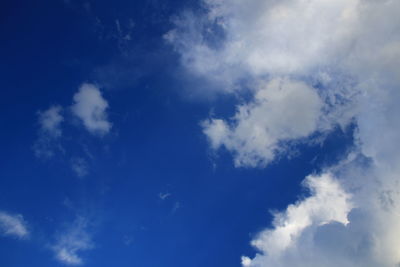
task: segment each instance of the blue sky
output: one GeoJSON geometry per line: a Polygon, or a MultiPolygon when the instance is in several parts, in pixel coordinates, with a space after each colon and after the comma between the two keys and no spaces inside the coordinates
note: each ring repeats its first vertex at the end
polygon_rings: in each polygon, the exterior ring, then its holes
{"type": "Polygon", "coordinates": [[[400,134],[397,108],[400,61],[399,3],[385,0],[379,3],[369,0],[310,1],[288,0],[279,2],[255,0],[144,1],[18,0],[2,2],[0,6],[0,78],[1,82],[0,117],[0,265],[6,267],[33,266],[116,266],[120,267],[211,266],[275,267],[298,266],[397,266],[400,262],[399,241],[391,238],[400,232],[398,165],[400,156],[396,148],[400,134]]]}

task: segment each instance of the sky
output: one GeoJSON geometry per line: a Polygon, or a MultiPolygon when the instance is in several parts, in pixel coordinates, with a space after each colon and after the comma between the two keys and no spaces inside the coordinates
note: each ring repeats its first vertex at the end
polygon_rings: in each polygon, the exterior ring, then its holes
{"type": "Polygon", "coordinates": [[[0,5],[0,267],[55,267],[59,266],[126,267],[208,266],[213,267],[335,267],[400,267],[400,153],[398,147],[400,140],[400,2],[396,0],[188,0],[107,1],[103,0],[4,0],[0,5]]]}

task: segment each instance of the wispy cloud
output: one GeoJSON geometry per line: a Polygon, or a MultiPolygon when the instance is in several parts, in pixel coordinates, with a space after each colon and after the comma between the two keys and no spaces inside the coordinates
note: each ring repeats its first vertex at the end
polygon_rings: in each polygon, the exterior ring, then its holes
{"type": "Polygon", "coordinates": [[[62,109],[62,107],[58,105],[54,105],[56,106],[52,106],[47,110],[43,112],[39,112],[39,122],[41,127],[41,131],[45,132],[53,137],[60,137],[62,133],[60,126],[61,124],[64,120],[63,116],[61,115],[62,109]]]}
{"type": "Polygon", "coordinates": [[[51,247],[55,254],[56,259],[65,264],[70,265],[80,265],[85,262],[80,254],[83,252],[94,248],[94,244],[92,240],[92,237],[89,231],[89,220],[84,217],[77,217],[75,221],[70,225],[68,226],[56,236],[56,242],[51,247]]]}
{"type": "Polygon", "coordinates": [[[6,236],[11,236],[19,238],[27,238],[29,235],[28,227],[26,222],[24,220],[22,215],[18,214],[11,214],[1,211],[0,212],[0,234],[6,236]]]}
{"type": "Polygon", "coordinates": [[[172,207],[171,214],[177,213],[175,212],[179,211],[177,210],[180,209],[182,205],[181,206],[181,202],[177,201],[174,203],[173,209],[172,207]]]}
{"type": "Polygon", "coordinates": [[[34,152],[37,157],[42,158],[50,158],[54,155],[56,150],[63,150],[58,140],[62,136],[62,132],[61,125],[64,120],[62,113],[63,110],[61,106],[55,105],[46,110],[38,112],[38,122],[40,127],[39,129],[38,138],[35,143],[33,147],[34,152]]]}
{"type": "Polygon", "coordinates": [[[159,195],[158,195],[161,200],[164,200],[171,196],[171,194],[167,192],[168,193],[161,193],[160,191],[159,195]]]}
{"type": "Polygon", "coordinates": [[[84,158],[78,157],[76,158],[72,158],[71,161],[71,167],[72,169],[78,177],[83,177],[87,175],[89,171],[89,167],[87,162],[84,158]]]}

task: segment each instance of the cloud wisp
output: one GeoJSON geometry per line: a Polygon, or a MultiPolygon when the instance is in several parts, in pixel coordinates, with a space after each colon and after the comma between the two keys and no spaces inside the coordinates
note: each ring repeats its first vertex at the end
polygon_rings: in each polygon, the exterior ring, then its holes
{"type": "Polygon", "coordinates": [[[60,105],[55,105],[44,111],[39,111],[38,114],[39,132],[38,134],[39,136],[33,147],[34,152],[36,157],[45,159],[50,158],[54,156],[56,150],[63,150],[58,141],[62,134],[62,130],[61,125],[64,120],[64,116],[62,115],[63,109],[60,105]]]}
{"type": "Polygon", "coordinates": [[[71,161],[71,167],[72,169],[78,177],[83,177],[87,175],[89,171],[89,167],[87,162],[84,158],[78,157],[76,158],[72,158],[71,161]]]}
{"type": "Polygon", "coordinates": [[[81,265],[85,262],[80,254],[83,252],[94,248],[94,244],[92,240],[92,237],[88,230],[89,226],[89,222],[86,218],[82,217],[78,217],[73,223],[64,229],[64,231],[59,232],[56,238],[56,242],[51,247],[55,254],[56,259],[62,263],[69,265],[81,265]]]}
{"type": "Polygon", "coordinates": [[[27,224],[23,218],[23,216],[19,214],[11,214],[1,211],[0,212],[0,235],[14,237],[22,239],[29,237],[29,232],[27,224]]]}
{"type": "Polygon", "coordinates": [[[55,138],[59,137],[62,135],[61,124],[64,120],[63,116],[61,115],[62,109],[62,107],[58,105],[54,105],[56,106],[52,106],[47,110],[43,112],[39,112],[39,122],[41,127],[41,131],[42,131],[55,138]]]}
{"type": "Polygon", "coordinates": [[[254,257],[242,257],[243,266],[259,267],[270,266],[282,267],[291,266],[378,266],[389,267],[400,265],[400,243],[395,237],[400,232],[399,221],[400,190],[399,177],[400,155],[396,145],[400,140],[399,102],[400,98],[400,18],[397,13],[400,8],[400,2],[387,0],[319,0],[249,1],[203,0],[204,12],[198,14],[186,12],[175,21],[176,27],[164,36],[180,55],[182,64],[188,72],[212,82],[220,93],[233,93],[249,89],[254,98],[237,106],[237,112],[230,118],[210,118],[201,124],[212,148],[216,150],[223,146],[232,153],[236,167],[264,167],[278,157],[291,153],[291,143],[312,142],[312,136],[328,132],[338,126],[344,127],[350,123],[355,123],[353,151],[319,175],[306,177],[306,183],[312,194],[276,215],[272,228],[262,231],[251,243],[258,250],[254,257]]]}

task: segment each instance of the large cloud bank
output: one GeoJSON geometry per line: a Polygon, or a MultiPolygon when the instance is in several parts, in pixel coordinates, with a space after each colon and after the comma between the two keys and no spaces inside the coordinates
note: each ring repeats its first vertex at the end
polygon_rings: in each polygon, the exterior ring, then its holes
{"type": "Polygon", "coordinates": [[[193,75],[203,77],[224,93],[234,93],[241,90],[250,90],[254,99],[238,105],[236,114],[230,118],[211,118],[202,122],[203,130],[214,150],[223,147],[232,152],[236,166],[258,167],[267,165],[277,157],[290,153],[293,143],[313,141],[314,136],[328,132],[337,126],[343,127],[353,121],[356,125],[354,149],[342,160],[319,175],[306,177],[305,186],[310,189],[311,196],[301,200],[275,216],[273,228],[264,230],[251,243],[259,252],[253,257],[242,257],[243,266],[388,266],[399,266],[400,262],[400,183],[400,154],[398,148],[400,141],[400,45],[400,2],[393,0],[284,0],[280,1],[266,0],[204,0],[204,10],[198,13],[187,12],[175,20],[176,27],[164,36],[180,55],[183,66],[193,75]]]}

